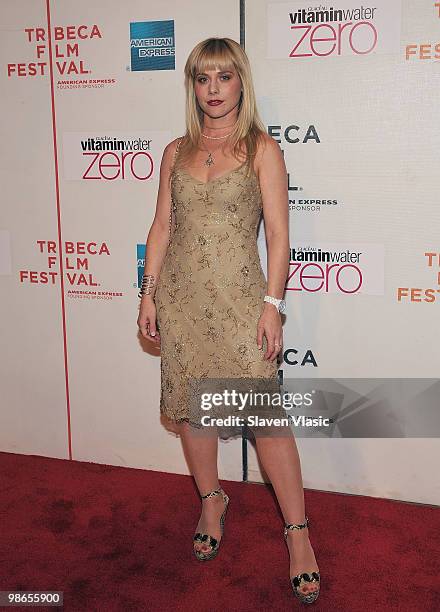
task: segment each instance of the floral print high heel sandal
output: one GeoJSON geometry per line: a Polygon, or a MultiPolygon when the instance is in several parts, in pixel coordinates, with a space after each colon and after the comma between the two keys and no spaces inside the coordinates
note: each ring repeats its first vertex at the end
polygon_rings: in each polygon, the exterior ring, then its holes
{"type": "MultiPolygon", "coordinates": [[[[198,542],[205,543],[211,546],[211,550],[208,552],[197,551],[194,547],[194,553],[197,559],[203,561],[213,559],[218,554],[219,548],[219,541],[211,535],[198,532],[193,536],[193,543],[198,542]]],[[[225,504],[225,508],[220,518],[221,533],[223,537],[225,516],[228,507],[229,499],[228,495],[224,492],[221,486],[219,489],[212,491],[205,495],[201,496],[201,499],[212,497],[218,495],[222,495],[225,504]]]]}
{"type": "MultiPolygon", "coordinates": [[[[320,589],[320,573],[315,571],[309,573],[307,572],[300,573],[295,576],[290,577],[290,581],[295,595],[302,603],[307,604],[313,603],[318,597],[320,589]],[[314,583],[312,582],[318,583],[318,587],[316,590],[309,593],[304,593],[300,591],[301,586],[306,583],[314,583]]],[[[285,524],[284,533],[284,538],[287,545],[287,538],[288,530],[301,529],[309,526],[309,522],[307,516],[304,523],[300,524],[285,524]]]]}

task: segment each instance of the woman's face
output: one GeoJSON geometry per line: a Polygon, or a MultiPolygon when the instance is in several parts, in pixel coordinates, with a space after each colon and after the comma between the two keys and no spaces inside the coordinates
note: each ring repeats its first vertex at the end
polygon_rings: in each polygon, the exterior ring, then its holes
{"type": "Polygon", "coordinates": [[[212,70],[202,73],[196,75],[194,86],[197,99],[200,106],[204,113],[213,118],[223,117],[229,113],[238,105],[240,98],[242,85],[238,74],[234,67],[224,71],[212,70]],[[217,102],[219,103],[210,104],[210,102],[217,102]]]}

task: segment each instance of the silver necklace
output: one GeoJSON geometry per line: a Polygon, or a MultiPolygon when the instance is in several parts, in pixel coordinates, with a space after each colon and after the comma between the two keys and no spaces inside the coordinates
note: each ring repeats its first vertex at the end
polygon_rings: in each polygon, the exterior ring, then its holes
{"type": "Polygon", "coordinates": [[[212,158],[212,153],[207,149],[205,149],[209,154],[207,159],[206,159],[204,163],[209,167],[214,163],[215,163],[213,157],[212,158]]]}
{"type": "MultiPolygon", "coordinates": [[[[214,163],[215,163],[211,153],[207,148],[206,150],[209,154],[207,159],[206,159],[204,163],[209,167],[214,163]]],[[[233,132],[230,133],[224,136],[218,137],[207,136],[201,132],[201,135],[205,137],[206,138],[213,140],[217,140],[224,139],[230,136],[233,132]]]]}

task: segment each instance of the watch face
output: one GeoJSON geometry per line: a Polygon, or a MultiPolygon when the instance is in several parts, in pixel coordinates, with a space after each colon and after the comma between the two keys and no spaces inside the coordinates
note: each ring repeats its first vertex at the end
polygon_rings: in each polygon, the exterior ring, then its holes
{"type": "Polygon", "coordinates": [[[279,312],[281,313],[285,312],[286,308],[286,304],[285,300],[281,300],[281,301],[279,305],[279,312]]]}

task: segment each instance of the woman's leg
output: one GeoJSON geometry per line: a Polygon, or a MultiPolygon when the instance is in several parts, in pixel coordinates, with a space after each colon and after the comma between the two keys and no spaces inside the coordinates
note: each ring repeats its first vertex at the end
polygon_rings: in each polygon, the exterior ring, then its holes
{"type": "MultiPolygon", "coordinates": [[[[200,433],[192,427],[185,421],[180,427],[180,434],[185,455],[201,496],[219,488],[217,459],[218,453],[218,435],[207,435],[205,430],[200,433]]],[[[220,541],[221,537],[220,518],[224,510],[224,502],[221,494],[202,500],[202,512],[195,531],[209,534],[220,541]]],[[[193,547],[202,552],[209,552],[211,548],[207,543],[196,542],[193,547]]]]}
{"type": "MultiPolygon", "coordinates": [[[[289,428],[285,436],[255,436],[258,455],[266,473],[270,479],[286,523],[305,523],[305,512],[304,495],[300,459],[295,439],[293,433],[289,428]]],[[[308,528],[288,530],[287,543],[290,555],[290,577],[303,572],[319,571],[315,556],[309,539],[308,528]]],[[[303,583],[300,590],[304,593],[315,591],[319,586],[315,583],[303,583]]]]}

